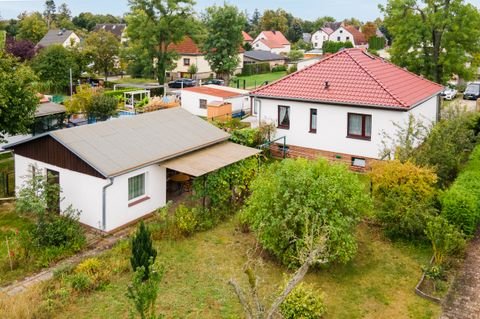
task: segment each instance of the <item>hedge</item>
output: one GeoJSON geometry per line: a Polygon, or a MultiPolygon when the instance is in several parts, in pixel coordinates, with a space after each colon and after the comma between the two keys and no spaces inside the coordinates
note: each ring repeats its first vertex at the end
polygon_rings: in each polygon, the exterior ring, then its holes
{"type": "Polygon", "coordinates": [[[256,63],[254,64],[245,64],[242,70],[242,75],[247,76],[253,75],[256,74],[268,73],[271,71],[270,67],[270,63],[256,63]]]}
{"type": "Polygon", "coordinates": [[[385,48],[386,43],[385,38],[381,37],[371,37],[368,42],[369,42],[369,49],[372,50],[381,50],[385,48]]]}
{"type": "Polygon", "coordinates": [[[134,91],[137,89],[127,88],[126,89],[122,89],[109,91],[106,91],[105,90],[104,95],[109,96],[113,96],[118,98],[122,98],[124,95],[124,93],[134,91]]]}
{"type": "Polygon", "coordinates": [[[456,225],[467,235],[473,235],[477,228],[480,218],[480,144],[474,150],[466,167],[459,175],[449,190],[444,193],[441,198],[442,210],[442,215],[451,223],[456,225]]]}
{"type": "Polygon", "coordinates": [[[346,42],[326,41],[324,41],[322,49],[324,54],[327,53],[335,53],[344,48],[353,48],[353,46],[352,42],[348,41],[346,42]]]}

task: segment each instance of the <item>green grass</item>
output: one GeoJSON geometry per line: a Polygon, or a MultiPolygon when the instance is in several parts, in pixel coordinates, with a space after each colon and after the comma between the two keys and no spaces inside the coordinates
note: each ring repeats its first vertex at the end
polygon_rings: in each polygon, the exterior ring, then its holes
{"type": "MultiPolygon", "coordinates": [[[[437,318],[440,312],[440,307],[415,295],[413,289],[421,274],[421,265],[427,262],[431,253],[429,247],[421,247],[408,244],[394,244],[384,238],[378,229],[362,224],[357,228],[358,252],[353,261],[345,265],[335,265],[309,273],[304,279],[318,289],[319,293],[324,292],[327,309],[326,318],[437,318]]],[[[242,270],[247,258],[247,250],[255,246],[254,234],[243,234],[236,229],[236,222],[229,221],[208,232],[201,233],[185,240],[155,242],[158,252],[157,260],[164,264],[167,270],[162,283],[158,300],[158,309],[165,314],[167,318],[242,318],[242,311],[235,296],[227,282],[231,278],[236,278],[244,288],[247,283],[242,270]]],[[[88,294],[81,294],[72,298],[64,308],[52,317],[58,318],[70,318],[73,312],[76,318],[125,318],[130,308],[125,292],[131,277],[131,273],[116,274],[110,284],[102,290],[88,294]]],[[[269,296],[278,291],[287,270],[268,258],[263,260],[257,271],[260,278],[260,296],[269,296]]],[[[105,254],[102,258],[110,264],[115,265],[128,263],[129,249],[125,244],[105,254]]]]}
{"type": "Polygon", "coordinates": [[[0,286],[4,285],[12,281],[23,277],[35,270],[35,266],[31,263],[16,263],[15,258],[13,258],[15,269],[11,272],[7,251],[6,239],[8,238],[10,248],[15,254],[19,253],[18,248],[17,233],[21,233],[27,230],[32,225],[32,221],[27,218],[19,216],[14,210],[12,204],[4,204],[0,206],[0,286]]]}
{"type": "MultiPolygon", "coordinates": [[[[279,79],[285,76],[288,73],[285,71],[279,71],[281,72],[276,72],[246,76],[239,76],[235,78],[240,80],[240,88],[243,88],[243,80],[246,80],[246,88],[249,89],[253,89],[259,86],[266,81],[270,83],[279,79]]],[[[230,85],[233,87],[236,87],[236,82],[232,81],[231,81],[230,85]]]]}
{"type": "Polygon", "coordinates": [[[11,153],[0,154],[0,197],[6,197],[15,190],[15,186],[14,165],[14,161],[11,153]],[[6,192],[5,175],[3,174],[8,174],[8,184],[9,192],[6,192]]]}

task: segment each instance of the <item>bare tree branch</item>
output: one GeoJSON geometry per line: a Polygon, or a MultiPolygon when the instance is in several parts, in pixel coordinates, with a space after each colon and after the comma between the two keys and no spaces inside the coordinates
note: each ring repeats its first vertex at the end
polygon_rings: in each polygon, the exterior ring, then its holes
{"type": "Polygon", "coordinates": [[[254,319],[253,315],[252,310],[243,293],[242,290],[238,284],[234,279],[230,279],[228,283],[233,287],[236,294],[245,312],[246,316],[247,319],[254,319]]]}

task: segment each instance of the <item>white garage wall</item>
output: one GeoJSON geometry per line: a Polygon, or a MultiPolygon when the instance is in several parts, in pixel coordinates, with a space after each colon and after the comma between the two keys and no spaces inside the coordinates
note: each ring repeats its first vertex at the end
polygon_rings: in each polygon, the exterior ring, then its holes
{"type": "MultiPolygon", "coordinates": [[[[137,170],[121,176],[114,178],[112,186],[108,187],[106,191],[106,231],[110,231],[148,214],[166,205],[166,169],[157,165],[152,165],[145,168],[137,170]],[[128,178],[141,174],[146,172],[145,195],[150,198],[129,208],[128,196],[128,178]]],[[[129,202],[136,202],[134,200],[129,202]]]]}
{"type": "Polygon", "coordinates": [[[52,165],[30,159],[19,155],[15,155],[15,178],[17,187],[17,191],[31,175],[31,166],[35,164],[37,168],[43,170],[50,169],[59,172],[60,186],[62,191],[61,195],[64,199],[60,204],[62,212],[71,204],[73,208],[81,211],[80,218],[80,222],[95,228],[101,228],[102,218],[102,187],[108,183],[107,180],[65,169],[52,165]]]}
{"type": "MultiPolygon", "coordinates": [[[[260,120],[278,124],[278,105],[290,106],[290,129],[277,129],[277,137],[287,136],[287,144],[333,152],[343,153],[373,158],[378,158],[382,149],[383,131],[389,135],[394,136],[396,132],[393,122],[404,125],[408,122],[409,112],[361,107],[343,106],[267,99],[261,98],[260,120]],[[347,138],[348,113],[372,114],[372,130],[371,141],[347,138]],[[317,109],[317,133],[309,133],[311,107],[317,109]]],[[[410,111],[415,116],[423,119],[424,123],[435,121],[436,117],[436,96],[410,111]]]]}

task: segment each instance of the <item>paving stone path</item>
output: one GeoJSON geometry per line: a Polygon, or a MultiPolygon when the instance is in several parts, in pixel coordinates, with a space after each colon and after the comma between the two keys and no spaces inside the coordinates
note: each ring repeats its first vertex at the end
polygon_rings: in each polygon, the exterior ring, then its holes
{"type": "Polygon", "coordinates": [[[455,280],[443,304],[443,313],[440,319],[480,319],[480,229],[474,238],[469,244],[467,251],[467,255],[462,269],[455,280]]]}
{"type": "Polygon", "coordinates": [[[35,284],[46,281],[52,278],[55,271],[63,268],[69,265],[75,265],[79,263],[84,259],[96,256],[105,251],[113,247],[119,240],[129,235],[130,227],[119,232],[100,239],[93,239],[88,245],[88,247],[85,251],[73,256],[58,263],[54,266],[31,276],[24,278],[23,280],[17,281],[8,286],[0,288],[0,293],[3,293],[12,296],[19,294],[35,284]]]}

